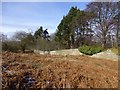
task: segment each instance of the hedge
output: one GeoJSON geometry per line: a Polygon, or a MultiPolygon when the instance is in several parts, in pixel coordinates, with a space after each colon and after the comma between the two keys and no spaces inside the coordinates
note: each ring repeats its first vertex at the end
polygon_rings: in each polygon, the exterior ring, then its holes
{"type": "Polygon", "coordinates": [[[90,46],[84,45],[80,47],[79,46],[79,51],[87,55],[91,55],[101,52],[103,49],[101,47],[97,46],[90,46]]]}

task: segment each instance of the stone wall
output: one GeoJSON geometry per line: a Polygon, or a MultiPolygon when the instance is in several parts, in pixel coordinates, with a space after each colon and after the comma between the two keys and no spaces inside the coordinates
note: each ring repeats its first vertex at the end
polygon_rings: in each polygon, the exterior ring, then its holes
{"type": "MultiPolygon", "coordinates": [[[[34,53],[45,55],[45,54],[56,55],[85,55],[81,53],[80,53],[78,49],[64,49],[66,50],[62,50],[50,51],[46,51],[34,50],[34,53]]],[[[117,61],[119,58],[120,60],[120,56],[115,54],[110,50],[106,50],[106,51],[95,54],[89,57],[99,58],[100,60],[100,58],[103,59],[107,59],[117,61]]]]}
{"type": "Polygon", "coordinates": [[[34,53],[45,55],[45,54],[56,55],[82,55],[82,53],[80,53],[78,49],[64,49],[66,50],[62,50],[50,51],[46,51],[34,50],[34,53]]]}
{"type": "Polygon", "coordinates": [[[118,55],[117,55],[110,50],[106,50],[106,51],[95,54],[90,57],[92,57],[104,59],[108,59],[111,60],[116,61],[120,59],[120,56],[118,55]]]}

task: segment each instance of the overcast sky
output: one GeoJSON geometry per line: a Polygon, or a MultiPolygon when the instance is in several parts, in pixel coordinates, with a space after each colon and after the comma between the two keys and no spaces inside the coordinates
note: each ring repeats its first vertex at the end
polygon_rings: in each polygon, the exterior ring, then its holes
{"type": "Polygon", "coordinates": [[[5,34],[10,35],[14,32],[22,30],[27,32],[32,31],[34,33],[41,25],[45,29],[47,28],[49,33],[54,33],[56,31],[57,27],[64,15],[66,15],[72,6],[76,6],[81,10],[85,9],[88,2],[56,2],[2,2],[2,25],[0,21],[0,26],[3,26],[2,31],[5,34]]]}

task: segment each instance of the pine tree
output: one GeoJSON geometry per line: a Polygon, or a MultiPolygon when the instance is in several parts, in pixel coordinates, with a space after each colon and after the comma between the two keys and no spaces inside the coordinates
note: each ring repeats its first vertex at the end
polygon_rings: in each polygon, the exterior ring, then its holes
{"type": "Polygon", "coordinates": [[[34,34],[34,36],[37,40],[38,37],[42,37],[43,29],[42,25],[34,34]]]}

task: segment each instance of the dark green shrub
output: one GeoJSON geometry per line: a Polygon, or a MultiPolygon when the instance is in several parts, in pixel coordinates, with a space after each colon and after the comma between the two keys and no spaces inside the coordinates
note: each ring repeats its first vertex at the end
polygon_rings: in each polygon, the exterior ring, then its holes
{"type": "Polygon", "coordinates": [[[26,48],[26,44],[22,43],[21,42],[20,47],[21,51],[24,53],[26,48]]]}
{"type": "Polygon", "coordinates": [[[13,41],[9,41],[7,42],[3,42],[2,45],[2,51],[9,51],[14,52],[18,52],[19,49],[20,51],[20,46],[19,42],[13,41]]]}
{"type": "Polygon", "coordinates": [[[85,46],[81,46],[79,49],[79,51],[87,55],[92,55],[98,53],[102,51],[102,48],[97,46],[91,46],[83,45],[85,46]]]}
{"type": "Polygon", "coordinates": [[[8,44],[3,42],[2,45],[2,49],[3,51],[7,51],[8,49],[8,44]]]}

